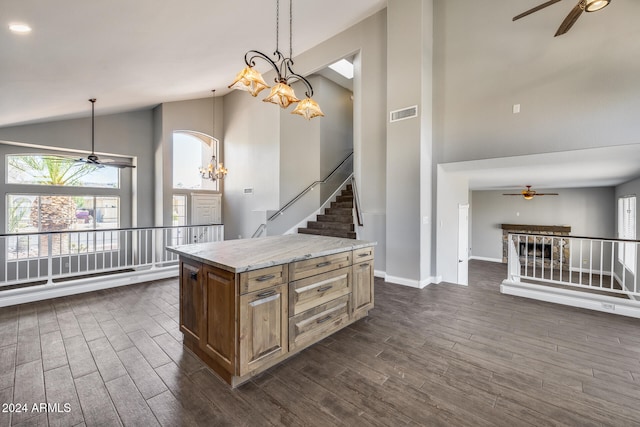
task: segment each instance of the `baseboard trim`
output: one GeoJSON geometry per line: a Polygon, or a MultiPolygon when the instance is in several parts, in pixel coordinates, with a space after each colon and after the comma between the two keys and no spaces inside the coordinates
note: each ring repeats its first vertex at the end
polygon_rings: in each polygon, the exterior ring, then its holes
{"type": "Polygon", "coordinates": [[[492,262],[497,263],[503,263],[502,259],[500,258],[494,258],[478,256],[470,256],[469,259],[472,260],[476,260],[492,262]]]}
{"type": "Polygon", "coordinates": [[[565,305],[631,317],[640,318],[640,302],[634,300],[630,300],[603,295],[593,294],[566,289],[555,288],[520,282],[516,282],[504,280],[501,285],[501,293],[516,296],[565,305]]]}
{"type": "Polygon", "coordinates": [[[137,271],[110,275],[99,277],[94,277],[56,283],[33,286],[24,288],[12,289],[0,292],[0,307],[3,307],[60,297],[89,292],[157,280],[178,277],[180,267],[176,266],[156,268],[147,270],[137,271]]]}
{"type": "Polygon", "coordinates": [[[404,278],[385,274],[385,282],[396,284],[404,286],[422,289],[432,283],[433,283],[433,278],[430,278],[419,281],[417,280],[404,278]]]}

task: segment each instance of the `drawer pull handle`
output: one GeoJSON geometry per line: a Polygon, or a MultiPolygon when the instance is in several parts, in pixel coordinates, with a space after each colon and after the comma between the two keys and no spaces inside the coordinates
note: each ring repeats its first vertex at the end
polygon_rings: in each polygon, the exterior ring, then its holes
{"type": "Polygon", "coordinates": [[[257,295],[258,298],[262,298],[274,295],[276,294],[276,290],[271,290],[264,292],[257,295]]]}
{"type": "Polygon", "coordinates": [[[256,279],[257,282],[262,282],[267,281],[276,277],[275,275],[271,274],[272,275],[267,275],[261,276],[257,278],[256,279]]]}
{"type": "Polygon", "coordinates": [[[317,264],[316,265],[317,268],[323,267],[327,266],[331,264],[331,262],[327,261],[328,262],[324,262],[317,264]]]}
{"type": "Polygon", "coordinates": [[[316,321],[318,322],[315,323],[319,324],[323,323],[331,319],[333,317],[330,315],[327,316],[316,321]]]}
{"type": "Polygon", "coordinates": [[[369,263],[364,263],[359,265],[361,266],[359,267],[368,267],[369,265],[369,263]]]}
{"type": "Polygon", "coordinates": [[[361,257],[365,257],[371,255],[368,253],[362,253],[357,256],[361,257]]]}
{"type": "Polygon", "coordinates": [[[193,280],[197,280],[198,273],[196,272],[190,272],[190,278],[193,280]]]}
{"type": "Polygon", "coordinates": [[[332,288],[334,286],[330,285],[326,285],[328,286],[324,286],[317,289],[318,292],[323,292],[328,290],[332,288]]]}

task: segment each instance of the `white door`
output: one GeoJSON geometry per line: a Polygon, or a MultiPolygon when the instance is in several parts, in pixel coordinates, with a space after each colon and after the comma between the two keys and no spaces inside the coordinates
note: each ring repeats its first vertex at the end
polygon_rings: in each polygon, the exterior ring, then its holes
{"type": "Polygon", "coordinates": [[[468,225],[468,219],[469,205],[467,204],[461,205],[459,207],[458,234],[458,264],[457,283],[463,285],[468,285],[468,270],[469,248],[468,240],[469,236],[468,225]]]}
{"type": "Polygon", "coordinates": [[[191,225],[221,224],[221,194],[191,194],[191,225]]]}

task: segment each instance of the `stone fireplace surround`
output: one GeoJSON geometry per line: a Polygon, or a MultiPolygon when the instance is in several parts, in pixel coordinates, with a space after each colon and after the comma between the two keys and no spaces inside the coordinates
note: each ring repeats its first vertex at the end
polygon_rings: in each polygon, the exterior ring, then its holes
{"type": "MultiPolygon", "coordinates": [[[[535,242],[532,249],[539,247],[543,247],[550,244],[550,250],[554,260],[560,260],[560,253],[562,253],[562,259],[569,260],[569,250],[568,246],[563,239],[553,239],[550,237],[570,236],[571,230],[571,226],[537,225],[507,224],[500,224],[503,231],[503,253],[502,262],[507,264],[508,256],[508,236],[510,233],[515,234],[536,234],[541,235],[535,238],[535,242]]],[[[539,253],[536,257],[540,257],[539,253]]]]}

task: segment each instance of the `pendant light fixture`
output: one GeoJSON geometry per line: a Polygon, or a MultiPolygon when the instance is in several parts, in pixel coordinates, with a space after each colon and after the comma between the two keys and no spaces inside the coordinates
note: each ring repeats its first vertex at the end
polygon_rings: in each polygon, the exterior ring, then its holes
{"type": "MultiPolygon", "coordinates": [[[[215,152],[212,156],[211,160],[207,166],[199,169],[202,179],[209,179],[213,181],[220,180],[225,178],[228,172],[228,170],[224,167],[222,162],[218,163],[216,159],[215,152]]],[[[215,122],[215,90],[212,90],[212,132],[211,136],[212,140],[212,149],[214,144],[215,122]]]]}
{"type": "Polygon", "coordinates": [[[292,50],[292,0],[289,0],[289,57],[285,57],[279,50],[279,0],[276,0],[276,49],[273,55],[274,59],[257,50],[249,50],[245,55],[245,61],[246,67],[237,75],[235,80],[228,88],[248,91],[254,98],[261,91],[269,87],[260,73],[255,68],[255,59],[262,59],[271,65],[276,73],[275,84],[271,89],[270,94],[262,101],[273,103],[284,109],[295,103],[299,104],[291,113],[303,116],[308,120],[314,117],[324,116],[318,104],[312,99],[313,89],[309,81],[301,75],[295,73],[292,68],[294,64],[292,50]],[[297,98],[290,84],[296,81],[301,81],[306,86],[305,99],[301,100],[297,98]]]}

